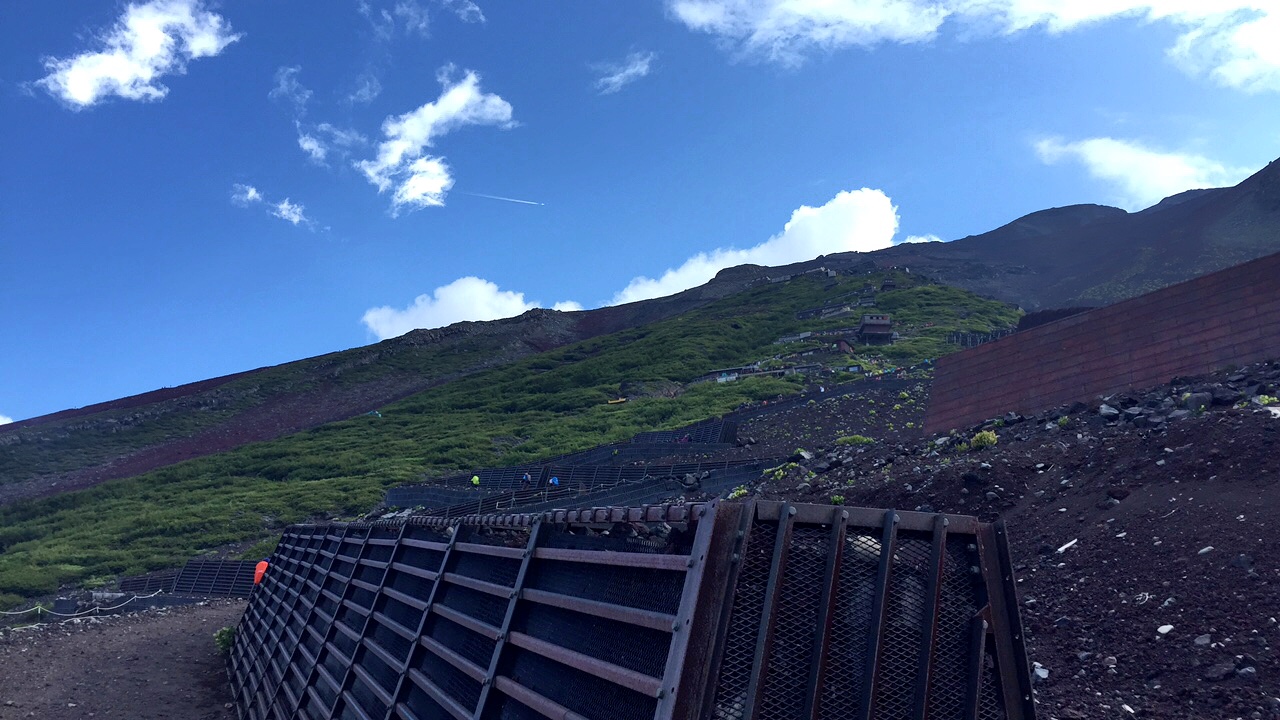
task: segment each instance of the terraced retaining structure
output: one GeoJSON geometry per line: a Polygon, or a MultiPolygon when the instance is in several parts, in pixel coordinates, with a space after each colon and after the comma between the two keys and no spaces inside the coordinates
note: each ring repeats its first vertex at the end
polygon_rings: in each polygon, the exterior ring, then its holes
{"type": "Polygon", "coordinates": [[[395,523],[307,525],[287,529],[238,629],[228,664],[240,718],[562,718],[808,718],[1025,720],[1035,716],[1004,528],[964,516],[769,502],[708,503],[455,518],[415,518],[395,523]]]}

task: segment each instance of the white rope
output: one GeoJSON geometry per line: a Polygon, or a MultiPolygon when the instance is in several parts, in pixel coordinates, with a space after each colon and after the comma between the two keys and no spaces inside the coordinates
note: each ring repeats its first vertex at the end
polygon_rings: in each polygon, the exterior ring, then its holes
{"type": "Polygon", "coordinates": [[[48,614],[60,617],[73,618],[93,613],[118,609],[137,600],[150,598],[160,594],[162,590],[158,590],[148,595],[135,595],[120,604],[108,607],[97,606],[79,612],[68,614],[57,612],[39,605],[20,611],[0,611],[0,615],[18,616],[34,612],[38,614],[48,614]]]}

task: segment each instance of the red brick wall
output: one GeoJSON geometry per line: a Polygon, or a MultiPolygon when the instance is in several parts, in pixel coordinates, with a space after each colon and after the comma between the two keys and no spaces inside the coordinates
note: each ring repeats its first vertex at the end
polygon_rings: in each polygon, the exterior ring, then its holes
{"type": "Polygon", "coordinates": [[[1030,414],[1075,401],[1090,401],[1100,395],[1161,384],[1178,375],[1202,374],[1226,366],[1280,357],[1280,254],[1275,254],[1109,306],[1036,327],[984,345],[938,359],[925,430],[931,433],[969,426],[1011,411],[1030,414]]]}

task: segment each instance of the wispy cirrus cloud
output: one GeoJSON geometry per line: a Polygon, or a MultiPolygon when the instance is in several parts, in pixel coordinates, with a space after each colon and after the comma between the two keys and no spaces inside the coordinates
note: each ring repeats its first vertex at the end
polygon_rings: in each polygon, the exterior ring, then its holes
{"type": "Polygon", "coordinates": [[[592,66],[593,70],[600,75],[593,84],[596,90],[601,94],[611,94],[617,92],[627,85],[646,76],[650,73],[653,62],[657,55],[653,52],[631,52],[621,62],[605,63],[598,63],[592,66]]]}
{"type": "Polygon", "coordinates": [[[355,130],[339,128],[329,123],[321,123],[307,128],[298,122],[298,145],[315,163],[325,165],[331,154],[336,154],[345,159],[355,148],[368,144],[368,139],[355,130]]]}
{"type": "Polygon", "coordinates": [[[393,3],[380,3],[361,0],[357,3],[358,12],[370,23],[376,37],[385,42],[395,36],[397,29],[410,34],[416,34],[424,37],[428,36],[432,23],[432,4],[448,12],[464,22],[484,22],[486,19],[480,7],[471,0],[435,0],[431,2],[424,0],[397,0],[393,3]]]}
{"type": "Polygon", "coordinates": [[[305,208],[300,204],[292,202],[289,198],[273,202],[267,199],[265,195],[254,186],[240,183],[232,185],[231,202],[240,207],[248,207],[261,204],[271,216],[284,220],[295,226],[302,225],[314,229],[314,222],[305,214],[305,208]]]}
{"type": "Polygon", "coordinates": [[[313,94],[311,90],[302,85],[298,78],[301,71],[301,66],[283,66],[277,69],[275,77],[275,85],[268,94],[271,99],[286,103],[292,107],[295,114],[300,117],[306,113],[307,105],[313,94]]]}
{"type": "Polygon", "coordinates": [[[1040,27],[1053,34],[1069,32],[1097,23],[1126,18],[1174,26],[1180,34],[1167,53],[1170,60],[1192,76],[1207,76],[1220,85],[1249,92],[1280,91],[1280,8],[1274,0],[1026,0],[666,0],[669,16],[693,30],[711,35],[743,57],[763,59],[788,65],[800,64],[810,53],[852,46],[871,47],[884,43],[921,43],[935,39],[945,22],[979,32],[974,37],[992,34],[1012,35],[1040,27]]]}
{"type": "Polygon", "coordinates": [[[469,70],[457,79],[454,66],[447,66],[439,71],[437,78],[444,88],[438,98],[404,114],[387,118],[381,127],[385,138],[379,145],[375,159],[361,161],[354,164],[381,193],[392,189],[392,212],[397,215],[401,210],[444,205],[444,200],[454,182],[450,167],[442,157],[426,154],[424,150],[434,146],[438,139],[455,130],[469,125],[490,126],[506,129],[514,126],[512,105],[498,95],[481,91],[479,74],[469,70]]]}
{"type": "MultiPolygon", "coordinates": [[[[494,283],[475,276],[467,276],[435,289],[432,293],[420,295],[404,309],[387,306],[368,309],[363,315],[362,322],[379,339],[395,337],[415,329],[441,327],[457,322],[491,320],[515,316],[543,305],[535,301],[526,301],[524,293],[501,289],[494,283]]],[[[564,311],[582,310],[582,306],[575,302],[567,301],[554,304],[553,309],[564,311]]]]}
{"type": "Polygon", "coordinates": [[[229,45],[240,39],[223,17],[205,9],[203,0],[153,0],[127,5],[122,15],[111,28],[101,33],[97,41],[98,48],[64,58],[48,57],[43,62],[49,74],[34,83],[76,110],[91,107],[112,96],[141,101],[158,101],[165,97],[170,90],[158,81],[162,76],[185,73],[188,61],[218,55],[229,45]]]}
{"type": "Polygon", "coordinates": [[[1054,136],[1035,143],[1035,151],[1043,163],[1050,164],[1072,161],[1082,164],[1090,175],[1112,187],[1116,194],[1114,201],[1127,210],[1138,210],[1151,206],[1164,198],[1187,190],[1235,185],[1258,168],[1233,167],[1195,153],[1158,151],[1136,142],[1100,136],[1071,142],[1054,136]]]}
{"type": "Polygon", "coordinates": [[[381,94],[382,90],[382,86],[380,81],[376,75],[372,73],[364,73],[356,79],[355,88],[347,97],[347,102],[355,104],[366,104],[371,102],[381,94]]]}

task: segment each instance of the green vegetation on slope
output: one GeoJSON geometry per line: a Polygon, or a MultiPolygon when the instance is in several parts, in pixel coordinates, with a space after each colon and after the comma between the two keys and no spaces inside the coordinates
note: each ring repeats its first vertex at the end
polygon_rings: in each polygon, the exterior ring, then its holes
{"type": "MultiPolygon", "coordinates": [[[[0,508],[0,593],[29,596],[50,592],[60,586],[177,565],[198,552],[232,543],[264,539],[288,523],[362,513],[377,503],[385,487],[460,470],[520,463],[626,438],[639,431],[678,426],[731,410],[741,403],[797,391],[799,378],[696,384],[676,398],[639,398],[620,405],[606,405],[625,381],[687,381],[713,369],[740,364],[779,350],[772,343],[777,337],[820,326],[795,320],[794,313],[861,286],[867,278],[845,278],[838,282],[806,276],[787,283],[757,287],[677,318],[575,344],[433,388],[382,409],[381,417],[363,416],[74,493],[0,508]]],[[[1016,322],[1017,312],[1007,306],[952,289],[920,285],[882,294],[886,304],[893,295],[901,312],[935,324],[930,333],[959,329],[986,330],[1016,322]]],[[[903,364],[932,356],[933,345],[898,352],[903,364]]]]}

